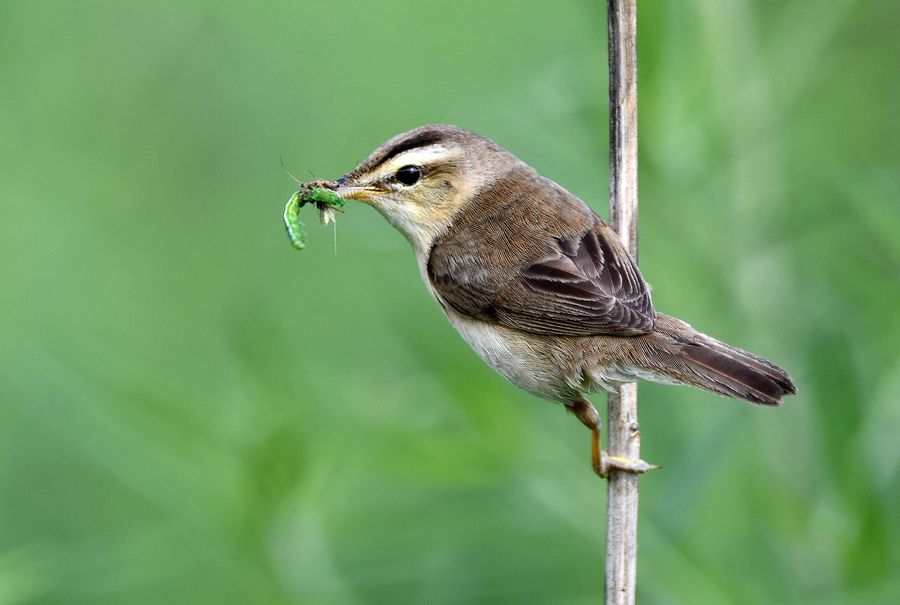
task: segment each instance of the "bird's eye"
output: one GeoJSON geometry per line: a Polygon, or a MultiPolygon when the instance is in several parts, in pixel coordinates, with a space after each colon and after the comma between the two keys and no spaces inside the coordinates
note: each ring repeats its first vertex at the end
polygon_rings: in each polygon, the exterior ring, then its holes
{"type": "Polygon", "coordinates": [[[394,176],[397,181],[404,185],[410,186],[419,181],[422,175],[422,171],[420,167],[413,165],[407,165],[398,169],[394,176]]]}

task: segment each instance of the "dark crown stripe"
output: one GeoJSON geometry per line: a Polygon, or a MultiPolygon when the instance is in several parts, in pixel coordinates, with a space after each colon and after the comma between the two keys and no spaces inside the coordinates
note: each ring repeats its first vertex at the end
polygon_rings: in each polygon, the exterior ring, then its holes
{"type": "Polygon", "coordinates": [[[386,150],[385,154],[378,162],[379,165],[384,163],[404,152],[414,149],[438,143],[444,139],[440,132],[433,131],[424,131],[408,139],[400,141],[390,149],[386,150]]]}

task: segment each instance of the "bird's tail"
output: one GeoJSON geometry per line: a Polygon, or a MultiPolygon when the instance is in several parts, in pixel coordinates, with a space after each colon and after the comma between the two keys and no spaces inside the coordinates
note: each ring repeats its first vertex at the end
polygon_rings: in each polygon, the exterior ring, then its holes
{"type": "Polygon", "coordinates": [[[697,387],[720,394],[764,405],[779,405],[784,395],[796,393],[796,387],[787,373],[780,368],[756,355],[728,345],[699,332],[683,321],[658,313],[656,330],[635,339],[633,353],[638,366],[654,375],[660,382],[673,382],[697,387]]]}

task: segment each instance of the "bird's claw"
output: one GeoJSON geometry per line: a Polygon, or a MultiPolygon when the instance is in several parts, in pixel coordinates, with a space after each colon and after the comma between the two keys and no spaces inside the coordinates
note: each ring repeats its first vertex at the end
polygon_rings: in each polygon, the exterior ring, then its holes
{"type": "Polygon", "coordinates": [[[660,468],[660,466],[648,463],[642,459],[635,460],[619,456],[612,456],[605,450],[601,449],[600,431],[599,427],[595,427],[592,436],[592,465],[596,473],[602,478],[608,478],[610,471],[615,471],[636,474],[642,474],[660,468]]]}
{"type": "Polygon", "coordinates": [[[599,460],[595,461],[593,466],[596,473],[603,478],[608,478],[610,471],[614,471],[625,472],[635,474],[642,474],[660,468],[660,465],[651,464],[641,459],[635,460],[617,456],[610,456],[606,450],[600,452],[599,460]]]}

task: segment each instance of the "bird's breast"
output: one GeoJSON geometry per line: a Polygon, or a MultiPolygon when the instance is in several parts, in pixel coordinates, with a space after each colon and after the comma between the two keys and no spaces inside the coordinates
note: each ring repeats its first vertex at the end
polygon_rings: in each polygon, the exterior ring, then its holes
{"type": "Polygon", "coordinates": [[[457,312],[447,304],[441,305],[450,322],[475,353],[496,372],[514,385],[542,398],[563,402],[571,401],[575,390],[566,368],[559,365],[557,356],[553,354],[551,341],[532,334],[526,334],[495,324],[467,317],[457,312]]]}

